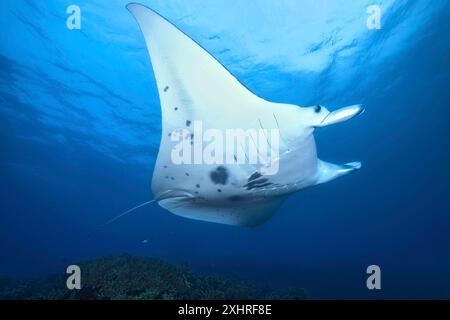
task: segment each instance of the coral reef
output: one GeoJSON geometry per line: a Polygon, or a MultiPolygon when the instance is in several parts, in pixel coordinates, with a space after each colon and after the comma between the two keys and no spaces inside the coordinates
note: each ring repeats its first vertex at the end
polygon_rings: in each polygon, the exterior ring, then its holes
{"type": "Polygon", "coordinates": [[[148,299],[305,299],[305,291],[300,288],[291,288],[281,291],[275,291],[263,290],[242,280],[211,276],[196,275],[186,266],[173,264],[157,259],[145,257],[135,257],[126,254],[115,257],[107,257],[79,263],[82,273],[82,290],[67,290],[66,285],[66,274],[53,275],[45,278],[28,281],[17,282],[6,278],[0,278],[0,299],[100,299],[104,300],[117,299],[135,299],[139,300],[148,299]]]}

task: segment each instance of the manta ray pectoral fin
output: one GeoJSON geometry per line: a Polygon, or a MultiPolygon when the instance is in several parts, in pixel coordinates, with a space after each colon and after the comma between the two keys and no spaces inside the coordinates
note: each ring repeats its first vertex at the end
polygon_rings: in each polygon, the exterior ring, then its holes
{"type": "Polygon", "coordinates": [[[317,180],[316,184],[321,184],[330,181],[354,171],[355,171],[361,168],[361,162],[353,162],[342,165],[338,165],[319,160],[318,167],[317,176],[317,180]]]}
{"type": "Polygon", "coordinates": [[[339,109],[328,113],[322,121],[315,127],[322,127],[341,122],[352,118],[364,112],[364,107],[360,104],[355,104],[357,105],[353,105],[345,107],[339,109]]]}

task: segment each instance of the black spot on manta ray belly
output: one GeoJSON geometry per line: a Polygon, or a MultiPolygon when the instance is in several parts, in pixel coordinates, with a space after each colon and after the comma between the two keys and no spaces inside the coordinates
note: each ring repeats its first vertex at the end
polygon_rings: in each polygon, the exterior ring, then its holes
{"type": "Polygon", "coordinates": [[[191,123],[191,121],[190,120],[186,120],[186,126],[189,127],[191,123]]]}
{"type": "Polygon", "coordinates": [[[162,90],[165,92],[167,92],[169,88],[169,86],[167,86],[162,90]]]}
{"type": "Polygon", "coordinates": [[[225,185],[227,182],[229,176],[228,171],[225,167],[221,166],[220,166],[215,169],[215,170],[210,172],[210,180],[216,184],[220,184],[225,185]]]}

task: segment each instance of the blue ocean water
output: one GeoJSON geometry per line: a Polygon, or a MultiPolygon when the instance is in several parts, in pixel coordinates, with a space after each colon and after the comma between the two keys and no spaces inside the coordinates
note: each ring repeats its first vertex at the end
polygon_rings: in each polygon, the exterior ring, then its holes
{"type": "Polygon", "coordinates": [[[450,298],[450,211],[448,182],[450,178],[450,1],[304,1],[241,1],[231,4],[226,0],[160,1],[141,1],[174,23],[209,51],[251,90],[267,100],[303,105],[323,104],[330,109],[363,102],[366,111],[362,116],[340,124],[316,130],[315,135],[320,158],[335,163],[362,161],[364,167],[356,173],[298,193],[288,199],[272,219],[257,228],[240,228],[185,219],[171,214],[157,205],[148,206],[105,227],[100,227],[104,222],[127,209],[152,198],[150,184],[161,133],[161,112],[152,68],[141,32],[133,17],[125,8],[127,1],[7,1],[0,1],[0,119],[1,154],[0,161],[0,275],[31,277],[65,270],[66,266],[76,261],[124,252],[162,258],[177,263],[186,262],[199,272],[237,275],[270,286],[303,286],[309,298],[450,298]],[[382,290],[370,292],[366,287],[366,267],[372,264],[380,265],[382,272],[382,290]],[[369,30],[366,25],[368,5],[380,5],[382,15],[381,30],[369,30]],[[81,10],[81,30],[69,30],[66,26],[67,6],[77,4],[81,10]]]}

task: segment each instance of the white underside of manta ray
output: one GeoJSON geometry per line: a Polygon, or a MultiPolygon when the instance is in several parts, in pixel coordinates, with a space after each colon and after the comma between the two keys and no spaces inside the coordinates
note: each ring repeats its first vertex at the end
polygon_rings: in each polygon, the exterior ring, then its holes
{"type": "Polygon", "coordinates": [[[162,115],[162,136],[152,181],[152,190],[156,200],[162,207],[175,214],[193,219],[239,226],[256,226],[268,220],[288,196],[302,189],[329,181],[360,168],[361,164],[357,162],[340,165],[331,164],[318,159],[313,134],[314,129],[349,119],[363,111],[362,105],[353,105],[331,112],[322,106],[302,107],[294,105],[269,102],[255,95],[244,86],[220,63],[198,44],[172,24],[152,10],[142,5],[131,3],[126,6],[136,19],[143,33],[154,71],[160,99],[162,115]],[[204,130],[210,128],[222,130],[229,128],[254,129],[279,129],[280,137],[278,172],[272,175],[263,175],[256,165],[244,164],[173,164],[171,154],[174,144],[170,136],[173,131],[180,128],[188,129],[193,121],[201,121],[204,130]]]}

